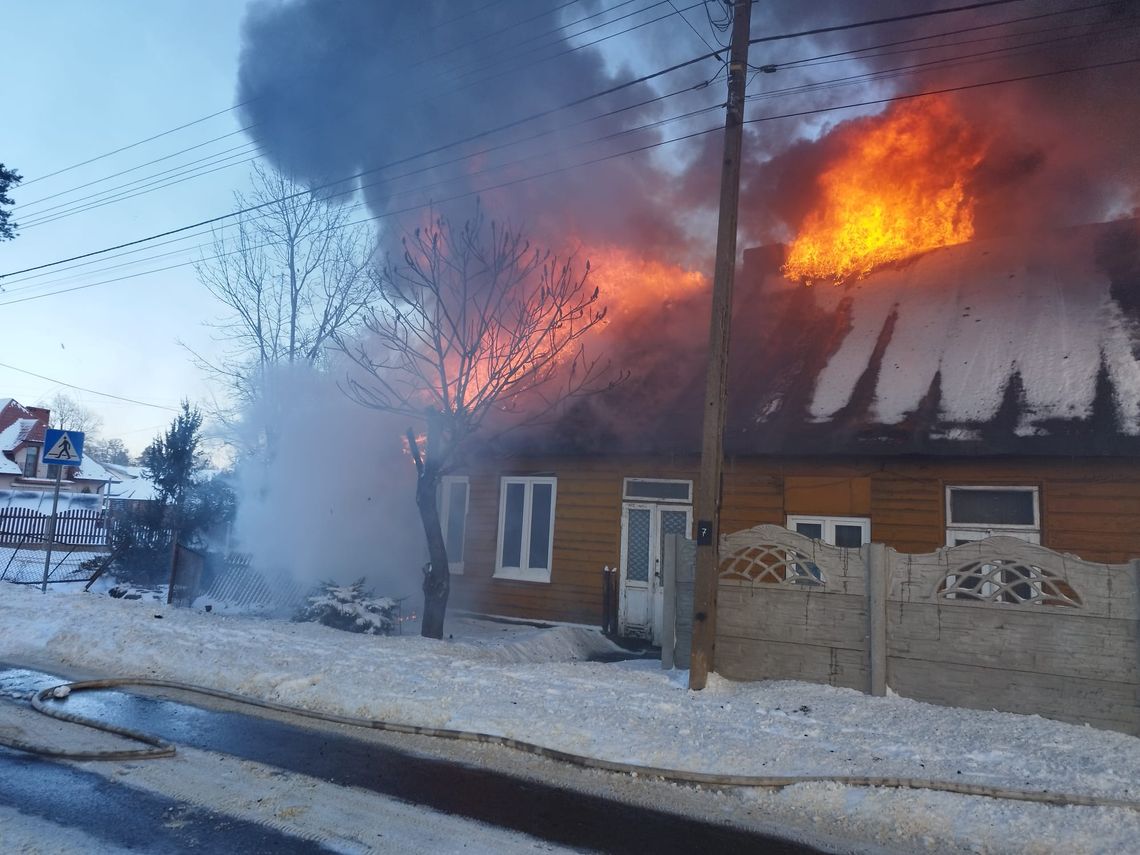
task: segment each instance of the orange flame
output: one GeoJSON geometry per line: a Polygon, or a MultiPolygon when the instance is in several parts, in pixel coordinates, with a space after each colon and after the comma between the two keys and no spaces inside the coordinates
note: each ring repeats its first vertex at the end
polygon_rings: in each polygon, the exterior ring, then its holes
{"type": "Polygon", "coordinates": [[[590,281],[600,290],[600,303],[607,307],[611,317],[642,312],[707,289],[707,279],[704,273],[639,255],[633,250],[613,245],[591,247],[582,253],[589,257],[591,265],[590,281]]]}
{"type": "Polygon", "coordinates": [[[974,232],[974,200],[968,193],[969,178],[984,154],[982,139],[944,98],[896,104],[882,116],[856,121],[839,130],[843,153],[820,177],[821,200],[809,214],[789,249],[783,272],[788,278],[805,281],[831,279],[838,282],[866,275],[875,267],[939,247],[970,241],[974,232]]]}

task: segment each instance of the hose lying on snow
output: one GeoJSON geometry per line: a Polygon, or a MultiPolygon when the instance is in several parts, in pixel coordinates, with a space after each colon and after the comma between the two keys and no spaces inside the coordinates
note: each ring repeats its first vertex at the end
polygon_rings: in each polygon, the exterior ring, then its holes
{"type": "Polygon", "coordinates": [[[853,775],[800,775],[778,776],[730,775],[679,770],[617,762],[580,755],[504,736],[454,729],[428,727],[312,711],[216,689],[173,681],[147,678],[123,678],[72,682],[38,692],[31,698],[32,706],[42,714],[141,742],[151,747],[140,749],[72,752],[41,747],[0,736],[0,744],[26,752],[56,758],[78,760],[126,760],[174,756],[174,746],[147,734],[103,723],[61,710],[49,702],[64,699],[72,692],[133,686],[172,689],[323,721],[398,733],[500,745],[531,754],[587,768],[690,784],[761,788],[781,788],[802,783],[827,782],[850,786],[925,789],[986,797],[1060,805],[1115,807],[1140,810],[1140,801],[1085,795],[1031,790],[927,779],[853,775]]]}

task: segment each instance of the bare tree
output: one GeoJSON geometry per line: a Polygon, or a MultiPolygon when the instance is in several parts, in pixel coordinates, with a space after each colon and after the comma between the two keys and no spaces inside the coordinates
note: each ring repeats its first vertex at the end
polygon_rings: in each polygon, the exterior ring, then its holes
{"type": "Polygon", "coordinates": [[[351,345],[340,339],[343,351],[364,373],[347,378],[345,389],[351,398],[368,407],[417,419],[427,428],[422,440],[409,428],[407,438],[417,472],[416,502],[427,540],[430,562],[425,571],[422,635],[441,639],[450,583],[448,561],[437,505],[439,480],[454,464],[467,440],[486,426],[491,412],[513,411],[512,427],[536,419],[568,397],[595,392],[606,386],[595,361],[586,360],[582,344],[589,331],[603,321],[606,311],[598,305],[598,289],[588,289],[589,262],[580,273],[572,261],[533,247],[519,231],[495,222],[488,223],[479,211],[458,229],[443,217],[403,238],[401,263],[389,261],[376,273],[378,301],[365,317],[366,337],[351,345]]]}
{"type": "Polygon", "coordinates": [[[66,430],[84,432],[87,438],[96,439],[102,427],[102,417],[64,393],[57,393],[45,404],[38,405],[50,411],[49,427],[66,430]]]}
{"type": "Polygon", "coordinates": [[[375,291],[369,272],[375,247],[368,228],[351,225],[349,209],[308,192],[280,173],[254,165],[251,194],[235,194],[237,209],[257,208],[241,218],[235,231],[215,230],[211,257],[196,264],[198,278],[231,312],[213,326],[230,347],[221,359],[212,361],[195,354],[200,366],[224,381],[242,404],[262,399],[273,369],[280,366],[322,366],[327,347],[337,335],[350,333],[360,320],[375,291]]]}

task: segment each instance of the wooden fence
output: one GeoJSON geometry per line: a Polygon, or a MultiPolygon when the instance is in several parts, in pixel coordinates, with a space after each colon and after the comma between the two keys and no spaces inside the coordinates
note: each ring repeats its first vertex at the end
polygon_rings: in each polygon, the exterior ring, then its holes
{"type": "Polygon", "coordinates": [[[1096,564],[1004,536],[919,555],[901,554],[878,543],[851,550],[832,547],[777,526],[765,525],[723,537],[718,592],[716,671],[732,679],[796,679],[854,688],[882,696],[889,687],[900,695],[933,703],[1033,714],[1140,735],[1140,561],[1117,565],[1096,564]]]}
{"type": "MultiPolygon", "coordinates": [[[[105,511],[86,509],[78,509],[60,512],[57,516],[54,541],[57,545],[80,546],[105,546],[107,541],[108,516],[105,511]]],[[[7,508],[0,511],[0,544],[33,546],[46,540],[50,515],[26,508],[7,508]]]]}

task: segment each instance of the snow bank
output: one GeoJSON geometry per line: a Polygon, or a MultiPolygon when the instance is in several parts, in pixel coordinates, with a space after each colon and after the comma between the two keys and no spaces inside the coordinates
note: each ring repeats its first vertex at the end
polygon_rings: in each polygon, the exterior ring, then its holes
{"type": "MultiPolygon", "coordinates": [[[[582,660],[610,649],[609,642],[589,628],[562,626],[547,630],[484,624],[476,637],[470,620],[452,619],[446,627],[455,640],[435,641],[409,636],[379,637],[345,633],[314,625],[221,616],[96,596],[34,591],[0,584],[0,659],[56,661],[110,675],[159,677],[212,686],[311,709],[432,726],[488,732],[595,757],[702,772],[766,775],[873,775],[924,778],[1140,799],[1140,738],[1028,716],[941,708],[897,697],[872,698],[855,691],[796,682],[732,683],[713,676],[705,692],[688,692],[686,672],[663,672],[658,662],[644,660],[607,664],[582,660]]],[[[856,839],[926,847],[925,839],[990,851],[1140,851],[1140,811],[1092,808],[1059,808],[927,792],[860,790],[829,785],[802,785],[776,793],[733,792],[740,808],[756,806],[856,839]]]]}

